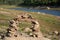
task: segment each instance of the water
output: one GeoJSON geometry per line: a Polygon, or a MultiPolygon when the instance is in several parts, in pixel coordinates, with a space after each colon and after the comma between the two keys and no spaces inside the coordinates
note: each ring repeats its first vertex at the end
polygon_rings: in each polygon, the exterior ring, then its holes
{"type": "Polygon", "coordinates": [[[23,8],[10,8],[16,10],[20,10],[30,12],[43,12],[47,14],[51,14],[56,16],[60,16],[60,11],[54,10],[41,10],[35,9],[23,8]]]}

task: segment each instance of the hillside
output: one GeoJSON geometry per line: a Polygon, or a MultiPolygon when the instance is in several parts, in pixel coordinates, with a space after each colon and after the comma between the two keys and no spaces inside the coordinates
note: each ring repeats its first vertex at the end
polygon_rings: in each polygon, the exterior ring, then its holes
{"type": "MultiPolygon", "coordinates": [[[[26,14],[27,13],[32,15],[32,17],[33,17],[39,21],[40,25],[40,29],[44,36],[48,38],[51,38],[53,40],[58,40],[60,38],[58,36],[54,35],[51,36],[53,37],[48,37],[52,35],[49,34],[51,34],[55,31],[56,31],[60,32],[60,17],[55,16],[47,14],[40,13],[40,14],[36,12],[27,12],[14,10],[4,9],[0,9],[0,32],[3,32],[1,31],[5,32],[6,29],[9,25],[8,26],[9,22],[8,21],[12,19],[18,15],[22,14],[22,13],[26,14]],[[55,37],[54,38],[54,36],[55,36],[55,37]]],[[[28,22],[21,22],[23,23],[19,25],[20,29],[20,30],[18,31],[23,32],[24,27],[28,27],[27,26],[29,27],[31,24],[28,22]]]]}

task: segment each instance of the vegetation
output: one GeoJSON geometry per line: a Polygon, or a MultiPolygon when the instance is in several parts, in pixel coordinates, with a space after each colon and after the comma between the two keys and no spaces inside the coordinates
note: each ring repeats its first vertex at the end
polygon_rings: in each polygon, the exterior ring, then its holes
{"type": "Polygon", "coordinates": [[[16,8],[18,6],[12,5],[0,5],[0,8],[16,8]]]}
{"type": "Polygon", "coordinates": [[[58,0],[0,0],[0,4],[11,5],[22,5],[20,4],[31,6],[31,5],[34,6],[60,6],[60,1],[58,0]]]}

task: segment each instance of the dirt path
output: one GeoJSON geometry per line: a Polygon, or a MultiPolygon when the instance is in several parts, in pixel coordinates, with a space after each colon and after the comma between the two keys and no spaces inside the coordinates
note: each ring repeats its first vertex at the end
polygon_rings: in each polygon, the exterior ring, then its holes
{"type": "Polygon", "coordinates": [[[4,39],[2,40],[51,40],[43,37],[39,38],[27,37],[23,36],[19,36],[17,37],[7,37],[4,39]]]}
{"type": "Polygon", "coordinates": [[[1,40],[51,40],[42,36],[39,38],[35,37],[31,37],[28,35],[24,33],[19,33],[18,31],[17,35],[19,36],[15,37],[14,36],[10,37],[6,37],[3,39],[1,40]],[[22,34],[22,35],[21,36],[21,34],[22,34]]]}

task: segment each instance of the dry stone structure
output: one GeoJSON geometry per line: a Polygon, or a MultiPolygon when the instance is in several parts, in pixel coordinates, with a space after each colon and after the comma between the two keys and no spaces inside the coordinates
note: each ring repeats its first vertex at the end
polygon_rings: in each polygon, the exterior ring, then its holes
{"type": "Polygon", "coordinates": [[[2,40],[49,40],[49,39],[43,37],[42,33],[40,32],[40,26],[39,24],[38,21],[35,20],[33,20],[33,17],[31,15],[27,15],[27,14],[26,15],[20,15],[20,16],[18,16],[15,18],[11,20],[9,22],[10,23],[8,28],[6,34],[1,36],[1,38],[2,40]],[[32,23],[32,26],[30,28],[26,28],[25,30],[28,30],[32,32],[29,34],[29,37],[27,37],[17,34],[17,32],[19,28],[18,25],[20,20],[28,20],[29,19],[30,22],[32,23]],[[32,36],[31,38],[30,36],[32,36]],[[34,38],[33,38],[34,37],[34,38]]]}
{"type": "Polygon", "coordinates": [[[34,37],[40,37],[41,36],[40,29],[39,23],[35,20],[30,21],[32,22],[32,27],[30,29],[32,30],[33,36],[34,37]],[[40,34],[40,35],[39,36],[39,34],[40,34]]]}
{"type": "Polygon", "coordinates": [[[10,36],[8,37],[13,36],[17,36],[16,33],[18,29],[17,24],[18,26],[18,20],[17,19],[15,20],[11,20],[9,26],[9,28],[7,30],[6,36],[10,36]]]}

